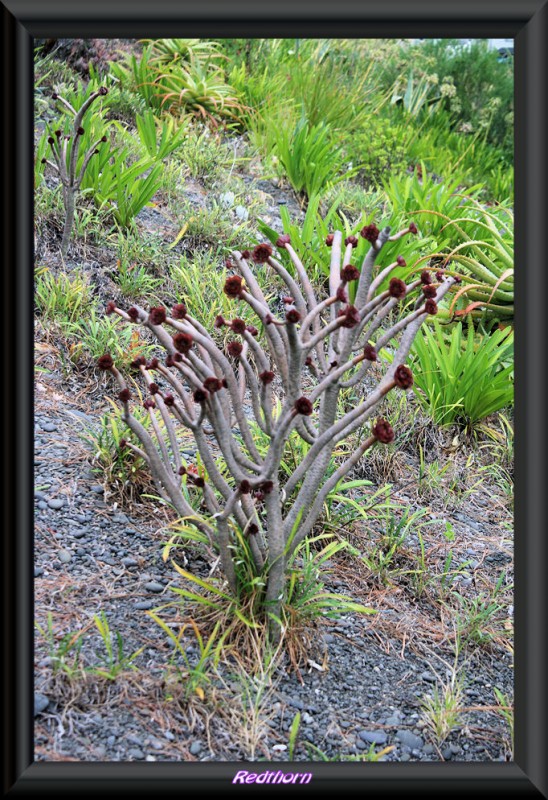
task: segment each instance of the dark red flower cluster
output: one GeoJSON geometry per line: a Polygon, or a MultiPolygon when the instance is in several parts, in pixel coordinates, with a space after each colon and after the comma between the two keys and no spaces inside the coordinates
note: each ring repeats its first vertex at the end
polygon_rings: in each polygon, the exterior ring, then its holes
{"type": "Polygon", "coordinates": [[[359,310],[354,305],[349,305],[345,308],[340,310],[338,316],[342,318],[341,327],[346,328],[352,328],[359,324],[360,320],[359,310]]]}
{"type": "Polygon", "coordinates": [[[127,402],[131,399],[131,393],[129,389],[125,388],[120,391],[118,395],[118,399],[122,402],[126,403],[127,402]]]}
{"type": "Polygon", "coordinates": [[[106,353],[98,359],[97,364],[98,368],[104,370],[111,370],[114,365],[113,359],[110,354],[106,353]]]}
{"type": "Polygon", "coordinates": [[[167,407],[171,407],[175,405],[175,399],[172,394],[166,394],[163,399],[164,399],[164,402],[167,407]]]}
{"type": "Polygon", "coordinates": [[[423,285],[422,289],[423,295],[427,298],[435,298],[437,291],[436,287],[430,284],[426,284],[428,285],[423,285]]]}
{"type": "Polygon", "coordinates": [[[130,366],[134,369],[138,370],[141,366],[146,366],[146,358],[143,356],[137,356],[130,364],[130,366]]]}
{"type": "Polygon", "coordinates": [[[230,275],[226,280],[224,286],[224,292],[227,296],[232,298],[236,298],[240,297],[243,290],[243,280],[240,276],[236,275],[230,275]]]}
{"type": "Polygon", "coordinates": [[[372,429],[372,433],[379,442],[387,444],[394,440],[395,436],[392,426],[384,419],[379,419],[373,427],[372,429]]]}
{"type": "Polygon", "coordinates": [[[180,354],[186,355],[190,350],[193,344],[193,337],[191,334],[183,332],[178,332],[173,336],[172,341],[175,348],[180,354]]]}
{"type": "Polygon", "coordinates": [[[231,323],[230,326],[233,331],[238,334],[243,334],[246,330],[246,322],[243,320],[238,318],[234,318],[231,323]]]}
{"type": "Polygon", "coordinates": [[[294,308],[289,310],[286,314],[286,321],[292,324],[295,324],[299,322],[301,318],[301,314],[294,308]]]}
{"type": "Polygon", "coordinates": [[[238,341],[234,340],[230,340],[227,344],[226,348],[228,353],[231,357],[236,358],[240,356],[242,352],[243,348],[242,344],[238,341]]]}
{"type": "Polygon", "coordinates": [[[360,272],[354,265],[348,264],[343,267],[341,271],[340,277],[342,281],[346,283],[358,280],[360,276],[360,272]]]}
{"type": "Polygon", "coordinates": [[[114,301],[109,301],[107,304],[105,314],[109,315],[115,312],[116,308],[116,305],[114,301]]]}
{"type": "Polygon", "coordinates": [[[290,235],[286,234],[282,234],[276,241],[276,247],[283,249],[284,249],[287,243],[288,245],[291,241],[290,235]]]}
{"type": "Polygon", "coordinates": [[[251,490],[251,486],[248,480],[245,479],[240,482],[239,486],[239,490],[241,494],[249,494],[251,490]]]}
{"type": "Polygon", "coordinates": [[[272,248],[270,244],[266,243],[262,243],[255,246],[252,253],[252,258],[255,263],[260,264],[266,263],[272,254],[272,248]]]}
{"type": "Polygon", "coordinates": [[[195,390],[193,394],[193,398],[195,402],[200,403],[205,402],[208,396],[208,392],[205,390],[199,388],[195,390]]]}
{"type": "Polygon", "coordinates": [[[432,283],[432,276],[429,270],[424,270],[421,272],[420,279],[422,284],[428,285],[432,283]]]}
{"type": "Polygon", "coordinates": [[[160,387],[154,382],[152,382],[149,386],[149,391],[151,395],[154,395],[160,393],[160,387]]]}
{"type": "Polygon", "coordinates": [[[369,361],[373,362],[377,361],[377,352],[374,346],[368,344],[364,345],[364,358],[369,361]]]}
{"type": "Polygon", "coordinates": [[[407,266],[407,262],[401,255],[397,257],[396,262],[398,266],[403,266],[401,267],[407,266]]]}
{"type": "Polygon", "coordinates": [[[328,247],[331,247],[333,244],[334,238],[334,234],[328,234],[326,238],[325,242],[328,247]]]}
{"type": "Polygon", "coordinates": [[[379,236],[380,232],[377,226],[373,224],[371,224],[364,227],[360,232],[361,236],[372,244],[375,244],[379,236]]]}
{"type": "Polygon", "coordinates": [[[214,376],[210,376],[204,380],[203,388],[208,392],[214,393],[218,391],[222,388],[222,384],[220,380],[214,376]]]}
{"type": "Polygon", "coordinates": [[[175,304],[172,308],[172,317],[175,319],[185,319],[187,312],[187,308],[184,302],[175,304]]]}
{"type": "Polygon", "coordinates": [[[409,389],[413,384],[413,377],[412,372],[410,368],[404,365],[399,365],[396,369],[394,375],[394,379],[396,384],[399,388],[405,390],[409,389]]]}
{"type": "Polygon", "coordinates": [[[358,244],[358,240],[356,236],[351,235],[351,236],[346,237],[344,241],[345,245],[351,245],[354,249],[358,244]]]}
{"type": "Polygon", "coordinates": [[[270,383],[274,380],[275,376],[274,372],[270,371],[263,371],[263,372],[259,374],[259,378],[264,385],[266,385],[270,383]]]}
{"type": "Polygon", "coordinates": [[[148,398],[143,401],[143,407],[148,410],[148,409],[152,409],[156,408],[156,404],[153,399],[149,398],[148,398]]]}
{"type": "Polygon", "coordinates": [[[389,287],[388,289],[390,296],[398,299],[404,297],[406,293],[406,285],[404,281],[398,278],[392,278],[389,283],[389,287]]]}
{"type": "Polygon", "coordinates": [[[294,408],[298,414],[306,416],[310,416],[313,412],[313,406],[310,400],[306,397],[302,396],[295,401],[294,408]]]}
{"type": "Polygon", "coordinates": [[[427,299],[424,307],[427,314],[432,315],[436,315],[438,312],[438,307],[435,301],[431,299],[427,299]]]}
{"type": "Polygon", "coordinates": [[[128,315],[133,322],[137,322],[139,318],[139,312],[137,308],[133,306],[128,309],[128,315]]]}

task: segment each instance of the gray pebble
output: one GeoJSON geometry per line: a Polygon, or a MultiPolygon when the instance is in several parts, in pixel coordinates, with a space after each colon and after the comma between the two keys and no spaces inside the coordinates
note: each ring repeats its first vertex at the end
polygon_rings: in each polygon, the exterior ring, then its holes
{"type": "Polygon", "coordinates": [[[34,578],[39,577],[44,574],[44,569],[40,567],[36,567],[34,570],[34,578]]]}
{"type": "Polygon", "coordinates": [[[128,523],[129,519],[126,514],[122,513],[117,513],[119,514],[115,514],[112,518],[112,521],[119,523],[128,523]]]}
{"type": "Polygon", "coordinates": [[[51,423],[41,423],[41,427],[43,431],[48,432],[52,432],[57,431],[57,427],[55,424],[51,423]]]}
{"type": "Polygon", "coordinates": [[[150,609],[154,606],[153,605],[152,601],[148,600],[144,600],[146,601],[140,601],[134,604],[134,608],[138,610],[146,610],[150,609]]]}
{"type": "Polygon", "coordinates": [[[409,752],[403,752],[400,757],[400,761],[402,762],[406,762],[410,760],[411,758],[411,756],[409,752]]]}
{"type": "Polygon", "coordinates": [[[76,516],[75,514],[75,519],[77,522],[84,523],[88,521],[88,515],[78,514],[76,516]]]}
{"type": "Polygon", "coordinates": [[[47,504],[49,508],[53,509],[54,510],[58,510],[62,508],[65,504],[65,502],[64,498],[55,498],[50,500],[49,500],[47,504]]]}
{"type": "Polygon", "coordinates": [[[72,559],[72,553],[66,550],[61,550],[58,554],[58,558],[61,563],[69,563],[72,559]]]}
{"type": "Polygon", "coordinates": [[[106,755],[106,748],[102,745],[96,745],[94,755],[99,759],[104,758],[106,755]]]}
{"type": "Polygon", "coordinates": [[[163,591],[165,587],[161,584],[157,582],[152,581],[145,583],[144,587],[146,590],[154,593],[158,593],[163,592],[163,591]]]}
{"type": "Polygon", "coordinates": [[[427,755],[434,753],[435,747],[431,744],[426,744],[423,748],[423,753],[427,755]]]}
{"type": "Polygon", "coordinates": [[[102,556],[97,558],[98,562],[104,563],[110,566],[115,566],[117,562],[113,559],[107,556],[102,556]]]}
{"type": "Polygon", "coordinates": [[[94,493],[97,494],[104,494],[104,490],[102,486],[97,485],[93,485],[90,490],[94,493]]]}
{"type": "Polygon", "coordinates": [[[303,710],[304,708],[304,703],[298,698],[289,697],[287,703],[288,701],[288,704],[295,708],[299,710],[303,710]]]}
{"type": "Polygon", "coordinates": [[[36,716],[44,711],[48,706],[50,701],[46,696],[40,693],[36,692],[34,694],[34,716],[36,716]]]}
{"type": "Polygon", "coordinates": [[[169,741],[174,741],[175,739],[175,738],[174,734],[169,731],[167,731],[164,733],[164,737],[169,741]]]}
{"type": "Polygon", "coordinates": [[[121,563],[125,566],[127,567],[138,566],[138,561],[135,559],[131,557],[125,557],[127,558],[122,558],[121,563]]]}
{"type": "Polygon", "coordinates": [[[385,723],[386,725],[395,726],[399,725],[401,722],[401,717],[397,714],[393,714],[393,715],[386,718],[385,723]]]}
{"type": "Polygon", "coordinates": [[[421,679],[428,682],[435,682],[435,676],[428,672],[428,671],[424,671],[426,672],[421,673],[421,679]]]}
{"type": "Polygon", "coordinates": [[[44,493],[44,492],[36,490],[34,493],[34,495],[35,499],[40,500],[47,500],[47,496],[44,493]]]}
{"type": "Polygon", "coordinates": [[[141,738],[134,734],[128,734],[126,737],[127,741],[132,744],[138,745],[140,747],[144,744],[141,738]]]}
{"type": "Polygon", "coordinates": [[[128,757],[132,759],[139,760],[143,760],[145,757],[145,755],[141,749],[137,748],[133,748],[128,751],[128,757]]]}
{"type": "Polygon", "coordinates": [[[388,737],[384,732],[380,731],[369,731],[363,730],[358,733],[358,736],[366,742],[371,743],[377,744],[381,745],[386,743],[388,737]]]}
{"type": "Polygon", "coordinates": [[[190,753],[193,755],[197,755],[201,752],[202,748],[202,744],[198,741],[193,741],[190,747],[190,753]]]}
{"type": "Polygon", "coordinates": [[[412,749],[420,749],[423,747],[424,743],[421,737],[418,736],[409,731],[405,730],[401,730],[396,733],[396,737],[402,744],[412,749]]]}
{"type": "Polygon", "coordinates": [[[114,745],[116,741],[116,737],[112,735],[107,738],[107,745],[112,746],[114,745]]]}
{"type": "Polygon", "coordinates": [[[48,504],[45,500],[41,500],[37,503],[37,507],[41,510],[45,510],[48,508],[48,504]]]}
{"type": "Polygon", "coordinates": [[[442,755],[445,760],[449,760],[453,757],[453,753],[450,747],[446,747],[442,752],[442,755]]]}
{"type": "Polygon", "coordinates": [[[85,537],[86,533],[85,529],[72,529],[71,532],[72,536],[76,539],[81,539],[85,537]]]}

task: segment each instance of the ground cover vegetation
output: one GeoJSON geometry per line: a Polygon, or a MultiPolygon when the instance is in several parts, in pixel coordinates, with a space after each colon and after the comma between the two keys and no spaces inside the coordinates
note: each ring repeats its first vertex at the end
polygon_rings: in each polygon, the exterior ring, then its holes
{"type": "MultiPolygon", "coordinates": [[[[480,40],[464,47],[455,41],[166,39],[141,41],[63,40],[38,43],[35,60],[35,278],[37,410],[43,432],[66,429],[72,450],[61,467],[38,457],[36,621],[40,710],[36,751],[45,760],[63,757],[62,731],[130,699],[166,729],[183,731],[155,749],[166,759],[410,760],[510,758],[512,750],[513,264],[513,66],[480,40]],[[302,703],[284,704],[292,682],[334,704],[337,667],[345,662],[336,639],[347,625],[364,647],[368,667],[348,724],[315,721],[302,703]],[[374,712],[379,652],[394,658],[390,713],[374,712]],[[92,507],[73,522],[82,469],[94,482],[92,507]],[[127,601],[136,569],[155,601],[136,597],[128,620],[127,601]],[[128,531],[115,534],[122,517],[142,528],[145,544],[128,544],[128,531]],[[115,558],[98,570],[96,543],[104,536],[115,558]],[[412,671],[413,699],[397,695],[407,669],[412,671]],[[369,729],[357,719],[369,702],[369,729]],[[484,670],[481,694],[473,689],[484,670]]],[[[90,756],[87,744],[73,750],[74,758],[145,758],[109,744],[90,756]]]]}

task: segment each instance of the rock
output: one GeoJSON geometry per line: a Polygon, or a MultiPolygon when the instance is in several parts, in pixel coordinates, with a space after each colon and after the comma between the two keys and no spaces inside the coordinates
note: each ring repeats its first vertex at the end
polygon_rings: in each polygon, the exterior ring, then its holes
{"type": "Polygon", "coordinates": [[[102,745],[97,745],[95,748],[95,756],[99,759],[104,758],[106,755],[106,748],[102,745]]]}
{"type": "Polygon", "coordinates": [[[435,747],[431,744],[425,744],[423,748],[423,753],[426,755],[430,755],[434,753],[435,747]]]}
{"type": "Polygon", "coordinates": [[[406,762],[410,760],[411,758],[410,752],[409,754],[408,752],[403,752],[400,757],[400,761],[402,762],[406,762]]]}
{"type": "Polygon", "coordinates": [[[126,514],[122,513],[117,513],[112,517],[112,521],[115,522],[120,523],[124,523],[124,524],[129,522],[129,519],[126,514]]]}
{"type": "Polygon", "coordinates": [[[371,744],[372,743],[381,745],[386,743],[388,737],[384,732],[380,731],[369,731],[363,730],[358,733],[359,737],[366,742],[371,744]]]}
{"type": "Polygon", "coordinates": [[[40,567],[36,567],[34,570],[34,578],[42,576],[44,573],[44,569],[40,567]]]}
{"type": "Polygon", "coordinates": [[[43,431],[48,432],[52,432],[57,431],[57,427],[55,424],[51,423],[41,423],[41,427],[43,431]]]}
{"type": "Polygon", "coordinates": [[[90,488],[90,491],[96,494],[104,494],[104,490],[102,486],[96,485],[95,485],[90,488]]]}
{"type": "Polygon", "coordinates": [[[107,745],[108,745],[112,747],[115,743],[116,742],[116,738],[114,735],[110,735],[107,739],[107,745]]]}
{"type": "Polygon", "coordinates": [[[34,716],[36,716],[44,711],[48,706],[50,701],[46,696],[40,693],[36,692],[34,694],[34,716]]]}
{"type": "Polygon", "coordinates": [[[155,593],[159,593],[164,591],[165,586],[155,581],[151,581],[144,584],[144,587],[147,591],[155,593]]]}
{"type": "Polygon", "coordinates": [[[138,561],[135,559],[131,557],[126,557],[121,559],[121,563],[126,567],[138,566],[138,561]]]}
{"type": "Polygon", "coordinates": [[[134,604],[134,608],[137,610],[146,610],[150,609],[154,606],[153,605],[152,601],[148,600],[144,600],[146,601],[140,601],[134,604]]]}
{"type": "Polygon", "coordinates": [[[193,741],[190,747],[190,751],[191,755],[197,755],[201,752],[202,748],[202,745],[200,741],[193,741]]]}
{"type": "Polygon", "coordinates": [[[399,730],[396,734],[395,738],[403,745],[407,746],[411,749],[421,749],[424,745],[422,738],[416,735],[409,731],[405,730],[399,730]]]}
{"type": "Polygon", "coordinates": [[[435,676],[430,673],[426,671],[420,674],[422,675],[420,676],[423,681],[430,682],[435,682],[435,676]]]}
{"type": "Polygon", "coordinates": [[[299,710],[303,710],[304,708],[304,703],[298,698],[289,697],[287,701],[289,705],[299,710]]]}
{"type": "Polygon", "coordinates": [[[66,550],[61,550],[58,554],[58,558],[60,562],[66,564],[72,561],[72,553],[66,550]]]}
{"type": "Polygon", "coordinates": [[[84,537],[86,535],[86,531],[83,529],[72,529],[71,532],[72,536],[76,539],[80,539],[84,537]]]}
{"type": "Polygon", "coordinates": [[[47,504],[50,509],[57,510],[61,509],[65,504],[65,502],[64,498],[54,498],[49,500],[47,504]]]}
{"type": "Polygon", "coordinates": [[[401,722],[401,718],[398,714],[394,713],[394,714],[386,718],[385,723],[386,725],[393,726],[398,726],[401,722]]]}
{"type": "Polygon", "coordinates": [[[145,757],[145,755],[141,749],[137,748],[133,748],[128,751],[128,757],[135,760],[143,760],[145,757]]]}
{"type": "Polygon", "coordinates": [[[37,507],[41,510],[45,510],[48,508],[48,504],[45,500],[41,500],[37,503],[37,507]]]}
{"type": "Polygon", "coordinates": [[[446,760],[451,760],[453,753],[450,747],[446,747],[442,752],[442,757],[446,760]]]}
{"type": "Polygon", "coordinates": [[[174,734],[169,731],[167,731],[164,733],[164,737],[169,741],[174,741],[175,739],[175,738],[174,734]]]}

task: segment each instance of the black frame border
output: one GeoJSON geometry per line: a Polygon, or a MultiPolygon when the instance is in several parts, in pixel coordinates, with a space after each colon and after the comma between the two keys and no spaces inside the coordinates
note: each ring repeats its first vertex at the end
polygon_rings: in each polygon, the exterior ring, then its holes
{"type": "Polygon", "coordinates": [[[84,794],[111,791],[177,796],[186,789],[209,788],[230,792],[237,765],[229,763],[33,763],[32,524],[33,351],[32,347],[33,183],[32,39],[36,37],[144,37],[169,35],[266,38],[282,36],[323,37],[502,37],[515,39],[516,205],[516,263],[534,291],[526,292],[525,278],[516,293],[516,545],[516,697],[515,761],[511,763],[309,764],[314,777],[309,787],[364,791],[370,796],[457,796],[468,790],[485,796],[547,798],[547,675],[546,640],[548,599],[546,587],[547,539],[543,528],[546,469],[545,374],[546,346],[541,325],[548,285],[544,263],[547,251],[547,200],[548,0],[337,0],[278,0],[268,3],[257,0],[93,0],[1,0],[4,185],[3,254],[3,346],[7,364],[16,365],[5,383],[5,393],[15,400],[4,417],[4,533],[3,630],[5,642],[4,793],[10,797],[84,794]]]}

